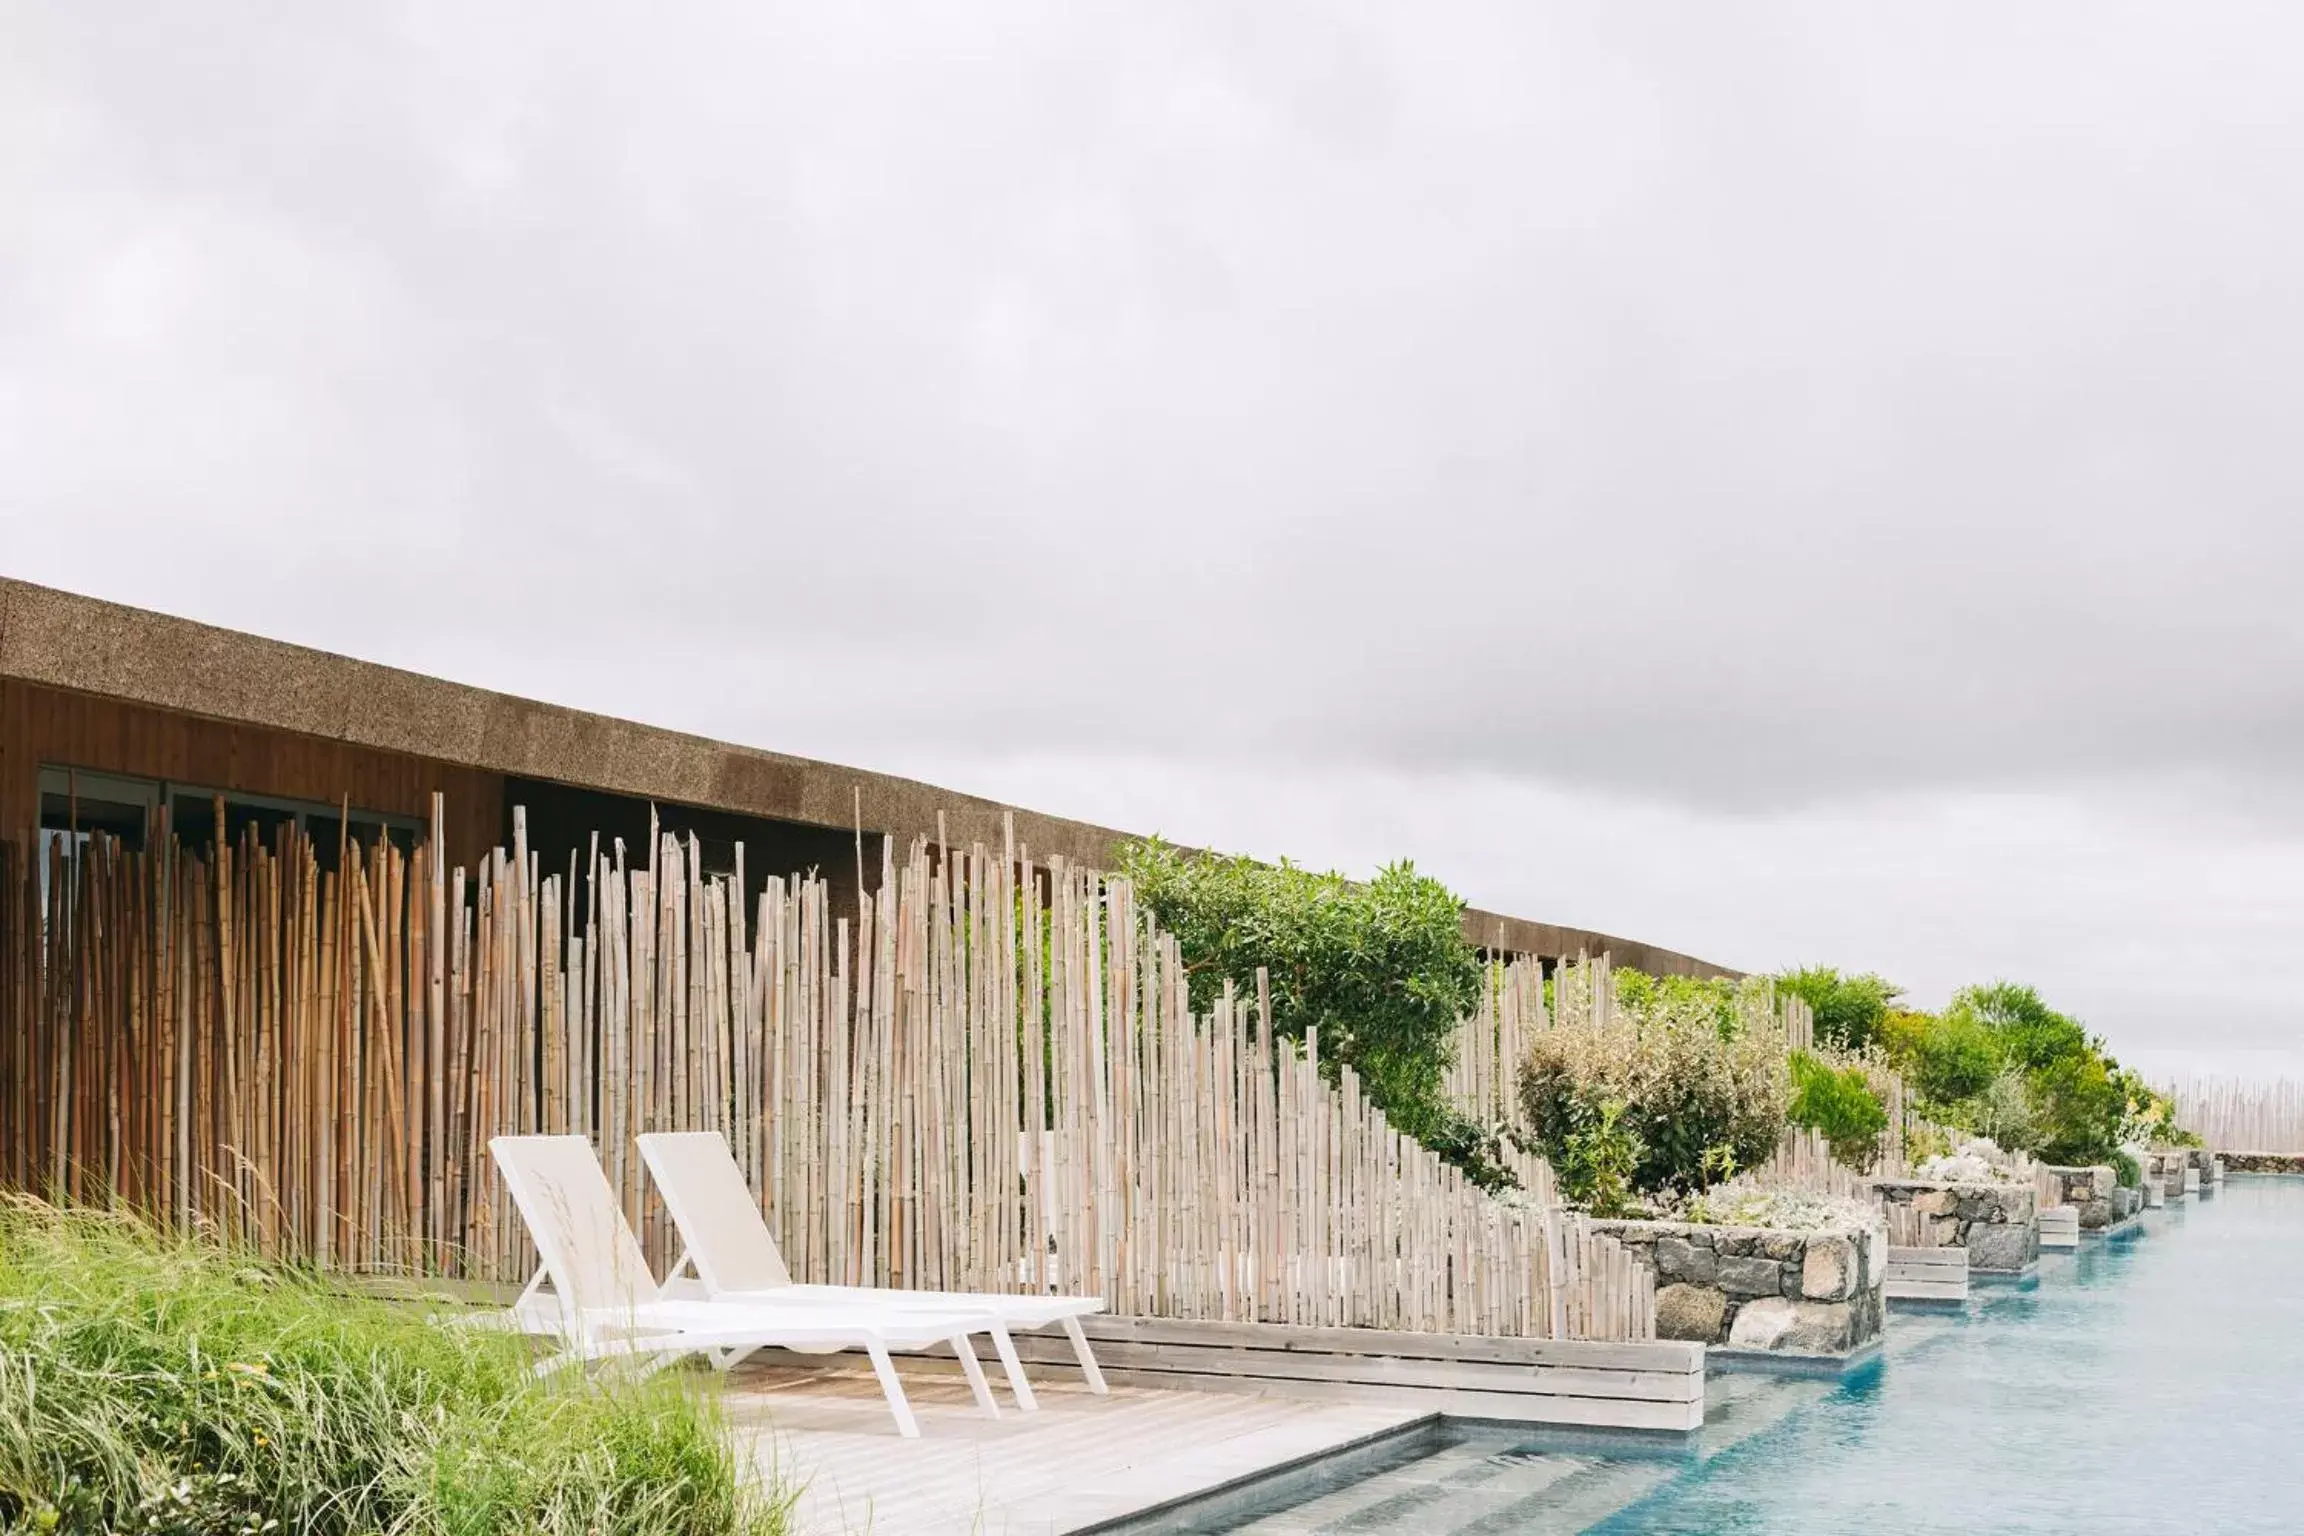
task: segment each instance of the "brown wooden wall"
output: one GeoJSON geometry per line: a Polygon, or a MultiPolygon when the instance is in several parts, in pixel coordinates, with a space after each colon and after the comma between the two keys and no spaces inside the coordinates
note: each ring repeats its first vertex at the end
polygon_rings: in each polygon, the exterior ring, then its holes
{"type": "Polygon", "coordinates": [[[217,721],[0,677],[0,838],[26,841],[38,824],[38,769],[48,764],[329,804],[348,795],[354,808],[428,819],[433,791],[446,795],[448,857],[471,868],[497,840],[505,811],[502,775],[301,734],[217,721]]]}

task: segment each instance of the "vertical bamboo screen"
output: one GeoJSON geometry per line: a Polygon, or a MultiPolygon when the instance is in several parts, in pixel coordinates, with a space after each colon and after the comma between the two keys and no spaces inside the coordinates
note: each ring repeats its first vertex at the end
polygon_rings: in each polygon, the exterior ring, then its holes
{"type": "Polygon", "coordinates": [[[2304,1083],[2290,1078],[2255,1081],[2224,1077],[2180,1079],[2170,1091],[2177,1125],[2200,1135],[2209,1147],[2219,1152],[2251,1152],[2304,1155],[2304,1083]]]}
{"type": "MultiPolygon", "coordinates": [[[[1515,1076],[1532,1037],[1551,1027],[1555,1017],[1606,1024],[1619,1011],[1617,974],[1605,955],[1560,964],[1553,979],[1555,1006],[1548,1009],[1540,962],[1530,959],[1491,965],[1481,1009],[1461,1027],[1447,1085],[1450,1100],[1458,1109],[1490,1123],[1517,1120],[1515,1076]]],[[[1870,1199],[1868,1180],[1836,1163],[1820,1136],[1792,1127],[1771,1161],[1747,1172],[1745,1183],[1870,1199]]],[[[1778,993],[1767,978],[1749,978],[1737,987],[1735,1005],[1744,1028],[1780,1031],[1787,1051],[1815,1049],[1813,1011],[1802,998],[1778,993]]],[[[1884,1092],[1887,1120],[1870,1173],[1895,1177],[1907,1168],[1906,1131],[1913,1117],[1902,1078],[1875,1058],[1867,1062],[1867,1076],[1884,1092]]],[[[1551,1201],[1552,1171],[1540,1159],[1518,1153],[1516,1170],[1524,1187],[1543,1189],[1551,1201]]]]}
{"type": "MultiPolygon", "coordinates": [[[[75,857],[50,846],[44,871],[0,853],[0,1182],[83,1201],[117,1197],[175,1220],[213,1220],[272,1251],[336,1267],[521,1279],[533,1259],[484,1149],[493,1134],[557,1131],[591,1136],[656,1262],[672,1247],[631,1143],[649,1129],[715,1129],[727,1136],[799,1278],[926,1287],[1087,1290],[1124,1313],[1546,1336],[1653,1338],[1653,1283],[1613,1241],[1554,1211],[1541,1162],[1525,1158],[1526,1197],[1495,1199],[1384,1122],[1348,1071],[1323,1071],[1317,1045],[1274,1039],[1258,999],[1229,997],[1195,1020],[1175,947],[1135,910],[1127,884],[1006,849],[888,854],[879,891],[850,917],[832,913],[821,880],[772,880],[748,913],[744,872],[705,874],[694,845],[657,835],[644,850],[596,846],[560,870],[541,867],[516,814],[514,841],[471,872],[439,868],[431,849],[339,842],[333,870],[293,827],[196,855],[161,832],[139,853],[97,836],[75,857]]],[[[1517,1035],[1497,1034],[1486,1082],[1507,1083],[1517,1035]]],[[[1493,1012],[1497,1024],[1542,1012],[1541,986],[1493,1012]]]]}

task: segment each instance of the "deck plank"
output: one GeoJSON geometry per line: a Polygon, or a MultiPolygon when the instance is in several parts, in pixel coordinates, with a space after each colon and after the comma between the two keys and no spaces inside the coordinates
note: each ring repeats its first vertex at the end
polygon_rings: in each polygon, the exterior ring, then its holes
{"type": "Polygon", "coordinates": [[[1322,1401],[1118,1386],[1101,1398],[1077,1383],[1035,1381],[1042,1410],[1031,1415],[1016,1413],[1002,1388],[1000,1420],[984,1420],[958,1378],[908,1363],[901,1374],[923,1433],[916,1441],[898,1437],[873,1379],[850,1370],[778,1363],[745,1367],[731,1380],[726,1400],[730,1419],[758,1466],[801,1488],[796,1514],[798,1536],[976,1531],[988,1536],[1051,1536],[1212,1488],[1260,1470],[1341,1446],[1429,1415],[1429,1406],[1322,1401]]]}

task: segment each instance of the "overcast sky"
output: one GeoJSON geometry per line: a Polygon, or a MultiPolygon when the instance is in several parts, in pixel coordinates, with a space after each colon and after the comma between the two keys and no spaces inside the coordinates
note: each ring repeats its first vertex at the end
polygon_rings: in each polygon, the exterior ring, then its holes
{"type": "Polygon", "coordinates": [[[1355,870],[1407,854],[1481,906],[1621,932],[1751,969],[1814,960],[1889,973],[1925,1003],[1995,974],[2032,980],[2147,1065],[2296,1063],[2304,976],[2304,90],[2304,13],[2290,3],[2192,5],[1089,4],[136,6],[0,0],[0,571],[522,693],[944,783],[1060,813],[1355,870]]]}

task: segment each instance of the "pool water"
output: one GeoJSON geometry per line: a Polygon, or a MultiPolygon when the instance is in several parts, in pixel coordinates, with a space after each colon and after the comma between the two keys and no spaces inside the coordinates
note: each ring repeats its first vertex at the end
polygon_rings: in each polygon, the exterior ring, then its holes
{"type": "Polygon", "coordinates": [[[2304,1178],[2233,1177],[2214,1194],[2147,1213],[2135,1232],[2043,1257],[2035,1280],[1980,1284],[1965,1311],[1893,1311],[1881,1356],[1840,1377],[1719,1373],[1708,1382],[1706,1428],[1673,1448],[1479,1425],[1453,1427],[1436,1448],[1336,1487],[1295,1485],[1289,1506],[1256,1511],[1223,1527],[1260,1536],[1400,1532],[1485,1536],[1509,1533],[2037,1533],[2304,1532],[2304,1178]]]}

